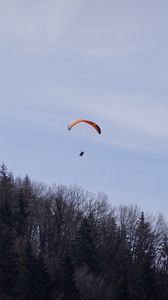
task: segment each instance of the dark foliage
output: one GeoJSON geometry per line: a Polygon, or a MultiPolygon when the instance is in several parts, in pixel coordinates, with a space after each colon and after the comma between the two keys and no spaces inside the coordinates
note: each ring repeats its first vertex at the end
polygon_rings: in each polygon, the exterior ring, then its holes
{"type": "Polygon", "coordinates": [[[101,194],[96,196],[77,187],[56,186],[48,187],[43,184],[31,182],[30,177],[20,178],[14,178],[3,163],[0,170],[0,299],[5,300],[100,300],[168,300],[168,226],[162,216],[152,217],[146,215],[136,207],[126,207],[122,206],[117,209],[111,207],[105,196],[101,194]]]}

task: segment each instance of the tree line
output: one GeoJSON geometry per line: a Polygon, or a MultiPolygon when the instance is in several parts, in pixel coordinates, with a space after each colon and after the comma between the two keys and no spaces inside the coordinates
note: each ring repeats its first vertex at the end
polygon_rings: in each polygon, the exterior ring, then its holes
{"type": "Polygon", "coordinates": [[[168,227],[167,222],[162,215],[154,216],[145,213],[136,206],[121,206],[114,208],[105,194],[101,193],[95,195],[76,186],[54,185],[50,186],[32,181],[27,175],[23,178],[13,176],[3,164],[0,170],[0,300],[7,300],[111,300],[168,300],[168,227]]]}

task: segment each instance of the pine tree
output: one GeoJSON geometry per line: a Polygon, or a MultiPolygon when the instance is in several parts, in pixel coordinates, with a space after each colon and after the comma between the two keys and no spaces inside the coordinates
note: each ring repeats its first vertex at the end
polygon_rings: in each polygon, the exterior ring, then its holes
{"type": "Polygon", "coordinates": [[[16,230],[17,236],[22,238],[26,238],[28,230],[28,218],[30,214],[29,203],[27,200],[28,199],[25,199],[23,190],[21,189],[20,189],[17,194],[17,201],[16,214],[15,212],[16,218],[16,230]]]}
{"type": "Polygon", "coordinates": [[[7,167],[3,164],[2,163],[0,170],[0,204],[3,204],[3,202],[8,201],[8,204],[10,204],[10,208],[12,208],[12,207],[14,203],[13,203],[15,192],[14,180],[13,175],[12,173],[8,172],[7,167]]]}
{"type": "Polygon", "coordinates": [[[160,255],[160,261],[158,270],[158,274],[159,290],[159,295],[162,300],[167,300],[168,298],[168,239],[167,235],[164,235],[163,240],[161,244],[160,255]]]}
{"type": "Polygon", "coordinates": [[[20,261],[19,268],[19,275],[17,287],[17,299],[20,300],[26,300],[30,299],[31,300],[35,299],[34,297],[33,286],[33,282],[34,278],[33,277],[35,262],[33,253],[30,241],[25,241],[25,243],[23,247],[22,246],[22,250],[20,253],[20,258],[19,256],[20,261]]]}
{"type": "Polygon", "coordinates": [[[129,300],[130,298],[128,290],[128,286],[126,274],[122,273],[121,273],[119,278],[115,284],[115,286],[113,292],[113,296],[115,300],[129,300]]]}
{"type": "Polygon", "coordinates": [[[77,300],[79,299],[77,290],[75,285],[74,276],[74,268],[71,259],[71,257],[67,252],[60,260],[59,266],[56,271],[54,280],[52,284],[53,288],[53,292],[52,293],[54,297],[53,299],[58,299],[55,297],[59,297],[59,299],[68,300],[77,300]]]}
{"type": "Polygon", "coordinates": [[[41,254],[40,254],[35,258],[34,275],[34,299],[45,300],[49,299],[49,296],[51,285],[49,273],[47,267],[41,254]]]}
{"type": "Polygon", "coordinates": [[[27,241],[25,247],[25,248],[22,254],[20,254],[20,267],[19,278],[17,288],[17,299],[20,300],[48,300],[49,290],[50,278],[46,267],[44,263],[43,259],[40,254],[37,258],[33,252],[33,249],[30,241],[27,241]]]}
{"type": "Polygon", "coordinates": [[[133,283],[134,281],[133,290],[133,295],[132,295],[134,300],[139,299],[146,300],[155,299],[153,295],[157,296],[156,289],[155,277],[154,258],[154,257],[153,235],[151,231],[149,222],[145,221],[144,213],[142,211],[138,224],[136,231],[133,262],[134,264],[134,276],[133,283]]]}
{"type": "Polygon", "coordinates": [[[76,267],[81,267],[86,265],[90,270],[94,272],[98,271],[99,267],[98,263],[96,247],[95,247],[91,232],[90,226],[86,218],[84,218],[81,224],[79,229],[76,234],[72,247],[72,256],[73,262],[76,267]]]}
{"type": "Polygon", "coordinates": [[[17,280],[17,256],[15,250],[15,233],[13,227],[13,216],[7,200],[3,200],[3,203],[1,203],[0,208],[0,299],[15,299],[15,287],[17,280]]]}
{"type": "Polygon", "coordinates": [[[122,227],[122,228],[118,230],[118,234],[116,236],[116,252],[114,256],[114,260],[113,264],[114,272],[113,279],[114,277],[114,292],[113,290],[114,298],[116,300],[128,300],[130,299],[129,290],[129,283],[128,285],[129,280],[130,274],[129,275],[131,261],[128,248],[128,244],[126,230],[125,226],[122,227]]]}

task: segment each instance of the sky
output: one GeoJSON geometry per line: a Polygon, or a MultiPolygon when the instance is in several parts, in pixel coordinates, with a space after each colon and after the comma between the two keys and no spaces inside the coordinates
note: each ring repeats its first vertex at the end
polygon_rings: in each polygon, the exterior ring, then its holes
{"type": "Polygon", "coordinates": [[[107,195],[112,205],[137,205],[142,209],[151,213],[168,215],[168,81],[168,20],[167,16],[168,6],[167,0],[90,0],[0,0],[0,136],[1,140],[0,159],[15,176],[29,175],[31,179],[51,184],[77,185],[94,193],[103,192],[107,195]],[[102,128],[102,134],[98,135],[94,129],[85,124],[80,124],[68,132],[67,127],[68,123],[77,118],[83,118],[95,121],[102,128]],[[85,151],[84,157],[78,157],[81,150],[85,151]]]}

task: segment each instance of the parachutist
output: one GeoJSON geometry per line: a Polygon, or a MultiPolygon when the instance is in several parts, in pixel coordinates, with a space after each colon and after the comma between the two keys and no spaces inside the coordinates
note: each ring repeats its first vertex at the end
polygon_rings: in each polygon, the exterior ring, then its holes
{"type": "MultiPolygon", "coordinates": [[[[72,127],[81,122],[83,122],[91,126],[96,130],[98,134],[101,134],[101,128],[94,122],[89,120],[83,119],[77,119],[73,121],[71,121],[68,125],[68,130],[71,130],[72,128],[72,127]]],[[[84,155],[84,151],[81,151],[79,154],[79,156],[83,157],[82,156],[84,155]]]]}
{"type": "Polygon", "coordinates": [[[94,128],[95,128],[96,131],[100,134],[101,134],[101,128],[95,123],[93,121],[81,119],[76,119],[78,120],[75,120],[69,123],[68,125],[68,129],[71,130],[72,127],[77,124],[81,122],[82,122],[86,123],[90,125],[94,128]]]}

